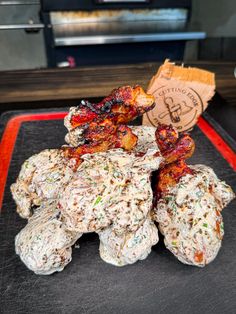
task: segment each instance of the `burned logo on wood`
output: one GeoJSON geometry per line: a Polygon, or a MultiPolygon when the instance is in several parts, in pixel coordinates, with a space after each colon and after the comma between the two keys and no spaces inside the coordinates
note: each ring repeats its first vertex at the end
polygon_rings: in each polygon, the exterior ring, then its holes
{"type": "Polygon", "coordinates": [[[172,124],[179,132],[191,129],[196,124],[199,117],[207,107],[209,101],[214,94],[215,85],[214,74],[206,71],[194,68],[184,68],[171,63],[167,60],[160,68],[157,73],[152,79],[148,88],[148,93],[153,94],[156,100],[156,105],[154,109],[146,113],[143,119],[143,124],[148,125],[157,126],[158,123],[172,124]]]}

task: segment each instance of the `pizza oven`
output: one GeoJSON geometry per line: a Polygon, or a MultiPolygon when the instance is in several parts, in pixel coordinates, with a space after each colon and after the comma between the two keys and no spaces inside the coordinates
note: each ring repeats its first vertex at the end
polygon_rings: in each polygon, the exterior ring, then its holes
{"type": "Polygon", "coordinates": [[[185,44],[187,40],[193,40],[205,38],[205,33],[200,31],[192,30],[189,25],[189,21],[191,13],[191,0],[185,0],[94,0],[41,0],[41,17],[44,24],[44,33],[46,46],[48,65],[50,67],[74,67],[82,65],[100,65],[109,64],[132,63],[151,61],[162,61],[166,58],[178,60],[183,59],[185,44]]]}

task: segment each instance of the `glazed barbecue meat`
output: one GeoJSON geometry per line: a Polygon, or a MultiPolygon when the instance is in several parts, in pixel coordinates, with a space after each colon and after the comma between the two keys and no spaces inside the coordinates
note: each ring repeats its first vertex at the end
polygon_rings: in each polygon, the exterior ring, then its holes
{"type": "Polygon", "coordinates": [[[65,125],[69,132],[66,137],[66,142],[75,147],[88,143],[101,141],[107,139],[107,133],[110,132],[114,134],[112,127],[118,125],[125,124],[135,119],[135,118],[152,109],[155,105],[153,96],[145,93],[143,89],[139,86],[133,88],[129,86],[126,86],[113,90],[111,94],[100,102],[96,104],[93,104],[88,101],[81,101],[80,106],[70,108],[69,114],[65,118],[65,125]],[[89,135],[93,132],[93,136],[89,135]]]}
{"type": "Polygon", "coordinates": [[[157,228],[151,219],[147,217],[143,224],[134,232],[126,232],[122,234],[117,234],[113,227],[108,227],[103,231],[99,232],[100,244],[99,250],[101,258],[106,262],[112,264],[116,266],[122,266],[135,263],[136,261],[145,259],[149,255],[151,251],[151,247],[157,243],[159,239],[158,236],[158,232],[157,228]]]}
{"type": "Polygon", "coordinates": [[[157,128],[155,132],[156,140],[159,148],[165,160],[165,164],[172,163],[179,160],[184,160],[192,156],[195,149],[195,143],[188,133],[183,133],[179,135],[177,131],[170,125],[166,125],[160,124],[157,128]]]}
{"type": "Polygon", "coordinates": [[[233,191],[226,183],[219,180],[211,168],[203,165],[196,165],[194,166],[189,166],[190,171],[185,169],[183,173],[174,184],[171,179],[168,187],[167,178],[159,177],[165,184],[159,183],[159,186],[164,186],[159,197],[155,211],[154,217],[159,224],[159,229],[164,236],[164,241],[167,248],[182,262],[186,264],[198,266],[204,266],[212,261],[216,256],[221,246],[221,243],[224,232],[221,211],[234,197],[233,191]]]}
{"type": "Polygon", "coordinates": [[[155,176],[155,196],[157,199],[170,187],[176,185],[182,176],[188,173],[192,173],[192,171],[185,162],[185,159],[191,157],[193,153],[195,148],[195,144],[193,140],[189,134],[185,133],[179,135],[176,129],[171,125],[159,124],[155,132],[156,141],[163,157],[164,157],[164,161],[161,168],[155,176]]]}
{"type": "Polygon", "coordinates": [[[68,115],[65,120],[66,127],[70,130],[74,128],[84,126],[93,122],[100,122],[106,119],[110,120],[114,125],[121,124],[126,124],[154,107],[154,96],[145,93],[143,89],[139,85],[133,88],[129,86],[125,86],[113,90],[110,95],[105,98],[100,102],[96,104],[93,104],[88,101],[82,101],[78,107],[72,107],[68,115]]]}
{"type": "Polygon", "coordinates": [[[219,250],[224,232],[221,211],[234,196],[230,187],[219,180],[211,169],[203,165],[189,166],[184,161],[193,154],[195,147],[194,142],[188,133],[179,134],[173,127],[160,124],[157,129],[150,127],[129,127],[123,124],[131,121],[154,107],[154,97],[145,93],[141,87],[124,86],[117,89],[99,103],[93,104],[88,101],[82,101],[78,107],[71,108],[65,119],[65,125],[69,132],[66,136],[66,140],[69,145],[58,149],[45,150],[29,158],[23,165],[17,180],[11,187],[13,197],[17,204],[17,211],[23,217],[29,219],[27,225],[16,237],[15,244],[17,253],[28,268],[39,274],[50,274],[56,271],[61,271],[71,260],[72,246],[83,233],[98,232],[100,240],[100,255],[103,260],[114,265],[121,266],[145,259],[151,251],[151,247],[158,242],[158,232],[153,220],[157,221],[167,247],[181,262],[192,265],[204,266],[214,259],[219,250]],[[151,175],[157,179],[153,194],[151,183],[151,175]]]}
{"type": "Polygon", "coordinates": [[[29,220],[27,225],[19,232],[15,239],[15,246],[16,252],[27,267],[36,273],[36,274],[47,275],[57,271],[62,271],[67,264],[72,260],[72,251],[71,247],[81,235],[81,234],[67,230],[65,224],[62,222],[60,210],[56,207],[57,203],[55,202],[45,202],[33,215],[29,220]]]}
{"type": "Polygon", "coordinates": [[[184,133],[179,135],[177,131],[171,125],[167,126],[160,123],[155,132],[156,141],[163,157],[164,157],[164,161],[161,168],[155,176],[156,185],[155,186],[155,197],[156,199],[160,198],[165,191],[172,186],[175,186],[183,175],[192,173],[192,171],[185,162],[185,158],[186,159],[191,157],[195,149],[195,144],[193,140],[188,133],[184,133]]]}
{"type": "Polygon", "coordinates": [[[138,86],[134,88],[128,86],[124,86],[112,91],[111,95],[110,95],[97,104],[92,104],[87,101],[82,101],[78,107],[72,107],[64,122],[69,132],[66,137],[67,143],[75,147],[68,147],[64,149],[66,157],[73,158],[77,158],[77,166],[81,163],[80,156],[87,153],[103,152],[113,148],[122,148],[129,151],[133,149],[137,142],[137,136],[134,135],[129,127],[121,124],[129,122],[136,118],[136,117],[153,108],[154,104],[154,97],[145,93],[142,88],[138,86]]]}
{"type": "Polygon", "coordinates": [[[67,158],[77,158],[77,167],[82,161],[80,157],[85,154],[90,154],[98,152],[104,152],[110,149],[115,148],[122,148],[128,151],[132,150],[136,146],[138,138],[131,130],[129,127],[123,125],[119,126],[111,125],[111,123],[107,123],[102,129],[101,126],[94,126],[94,128],[86,130],[86,137],[88,141],[91,139],[91,142],[88,144],[83,144],[77,148],[73,147],[64,147],[63,149],[64,153],[67,158]]]}
{"type": "Polygon", "coordinates": [[[75,162],[71,159],[69,162],[65,157],[63,151],[60,149],[48,149],[32,156],[23,163],[18,177],[15,183],[11,185],[11,190],[13,198],[17,205],[17,211],[22,218],[29,218],[32,214],[32,207],[41,205],[44,201],[57,199],[65,185],[71,180],[74,174],[73,169],[75,162]]]}
{"type": "Polygon", "coordinates": [[[164,241],[166,246],[181,262],[192,265],[199,266],[204,266],[212,261],[216,256],[220,248],[223,235],[224,234],[222,217],[220,212],[231,200],[234,196],[233,192],[229,186],[218,179],[212,169],[203,165],[188,166],[184,160],[191,157],[195,146],[193,141],[188,134],[182,134],[179,136],[172,126],[168,126],[160,125],[157,129],[155,134],[158,145],[162,154],[165,159],[164,163],[156,176],[155,195],[155,203],[154,218],[159,224],[159,229],[164,236],[164,241]]]}
{"type": "Polygon", "coordinates": [[[50,274],[56,271],[60,271],[71,261],[71,247],[84,232],[98,232],[100,239],[100,255],[103,260],[114,265],[121,266],[146,258],[152,248],[158,241],[157,229],[152,220],[156,220],[163,235],[166,246],[180,261],[192,265],[203,266],[213,260],[220,248],[223,235],[223,225],[221,211],[234,196],[229,186],[223,182],[219,181],[211,169],[203,165],[187,166],[184,160],[192,155],[195,144],[188,134],[179,135],[171,126],[160,125],[157,132],[153,127],[129,127],[114,124],[108,120],[103,120],[103,125],[107,140],[100,142],[100,136],[96,124],[91,123],[91,128],[85,131],[89,143],[76,147],[64,147],[60,149],[46,150],[28,159],[23,165],[17,181],[11,188],[21,216],[29,219],[28,224],[16,237],[16,251],[28,268],[39,274],[50,274]],[[153,210],[153,196],[150,177],[152,172],[159,169],[155,188],[156,204],[153,210]],[[32,215],[33,205],[39,206],[32,215]],[[122,150],[121,147],[129,151],[122,150]]]}
{"type": "Polygon", "coordinates": [[[184,160],[177,160],[177,161],[170,164],[165,165],[159,172],[157,176],[156,190],[157,198],[161,197],[168,189],[175,186],[184,175],[189,174],[193,174],[193,170],[188,166],[187,165],[184,160]]]}

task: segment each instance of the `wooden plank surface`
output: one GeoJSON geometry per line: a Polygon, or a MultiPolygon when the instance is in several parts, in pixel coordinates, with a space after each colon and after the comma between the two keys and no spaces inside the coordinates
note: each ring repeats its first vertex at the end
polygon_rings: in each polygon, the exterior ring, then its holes
{"type": "MultiPolygon", "coordinates": [[[[138,84],[146,88],[150,79],[156,72],[160,64],[158,63],[146,63],[142,64],[108,66],[84,67],[73,69],[51,69],[37,70],[0,72],[0,109],[1,104],[23,102],[45,101],[69,99],[74,99],[103,96],[107,94],[114,88],[125,84],[133,85],[138,84]]],[[[236,81],[234,74],[235,63],[229,62],[220,62],[216,63],[212,62],[199,62],[187,64],[215,72],[216,74],[216,80],[217,92],[230,104],[236,105],[236,81]]]]}

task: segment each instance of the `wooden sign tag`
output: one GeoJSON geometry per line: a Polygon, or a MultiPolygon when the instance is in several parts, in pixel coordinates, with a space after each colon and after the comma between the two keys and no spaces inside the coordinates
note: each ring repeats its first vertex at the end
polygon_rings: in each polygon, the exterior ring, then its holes
{"type": "Polygon", "coordinates": [[[151,80],[147,89],[147,93],[153,94],[156,100],[156,106],[150,111],[143,115],[143,125],[148,125],[157,126],[157,123],[172,124],[179,132],[189,130],[197,123],[199,117],[208,106],[208,102],[213,96],[215,92],[215,77],[214,73],[196,68],[178,66],[166,60],[155,75],[151,80]]]}

